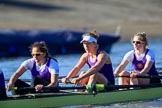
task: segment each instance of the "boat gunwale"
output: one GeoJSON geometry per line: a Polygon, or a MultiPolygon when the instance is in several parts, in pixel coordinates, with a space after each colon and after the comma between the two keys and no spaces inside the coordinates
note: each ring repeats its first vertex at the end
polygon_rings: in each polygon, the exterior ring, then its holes
{"type": "Polygon", "coordinates": [[[133,91],[139,91],[147,89],[156,88],[162,88],[162,83],[161,86],[152,87],[148,87],[144,88],[146,87],[141,88],[137,88],[124,90],[119,90],[117,89],[109,91],[95,92],[77,92],[70,90],[60,90],[60,92],[43,93],[31,93],[20,95],[15,95],[7,96],[9,97],[5,100],[0,100],[1,101],[13,100],[26,99],[36,99],[40,98],[55,97],[64,96],[79,95],[91,95],[96,96],[98,94],[103,93],[107,94],[108,93],[122,92],[133,91]]]}

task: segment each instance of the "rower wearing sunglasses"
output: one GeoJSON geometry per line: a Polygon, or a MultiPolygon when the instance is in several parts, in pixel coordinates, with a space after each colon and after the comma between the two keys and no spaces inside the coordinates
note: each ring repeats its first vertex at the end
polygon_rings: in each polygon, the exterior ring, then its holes
{"type": "Polygon", "coordinates": [[[140,75],[142,76],[157,75],[158,75],[155,65],[155,55],[153,51],[148,48],[148,43],[147,39],[146,34],[144,31],[143,33],[139,33],[135,34],[131,40],[134,50],[132,50],[126,53],[123,59],[119,65],[116,69],[114,73],[114,77],[121,76],[119,79],[119,85],[127,85],[146,84],[159,83],[160,81],[159,79],[139,78],[136,77],[140,75]],[[126,65],[127,67],[128,63],[132,63],[132,67],[131,72],[125,71],[126,65]],[[128,77],[121,77],[123,76],[130,76],[128,77]]]}
{"type": "MultiPolygon", "coordinates": [[[[59,68],[57,60],[55,58],[51,57],[49,53],[45,42],[43,41],[39,42],[37,42],[33,43],[30,47],[30,51],[32,56],[32,58],[25,60],[11,77],[7,86],[6,89],[9,90],[13,87],[11,86],[20,87],[27,87],[32,86],[30,87],[35,87],[35,90],[30,92],[40,92],[42,89],[42,87],[47,86],[45,87],[57,86],[58,84],[59,68]],[[30,70],[31,72],[32,81],[31,79],[31,85],[30,85],[19,79],[18,79],[26,70],[30,70]]],[[[16,91],[16,94],[24,94],[29,92],[30,91],[16,91]]]]}

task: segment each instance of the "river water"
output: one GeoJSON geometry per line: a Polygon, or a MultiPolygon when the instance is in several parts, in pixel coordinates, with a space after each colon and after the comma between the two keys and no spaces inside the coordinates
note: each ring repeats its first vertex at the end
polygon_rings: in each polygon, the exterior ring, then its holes
{"type": "MultiPolygon", "coordinates": [[[[129,108],[127,107],[134,108],[158,108],[162,107],[162,100],[161,98],[159,99],[153,100],[145,102],[142,101],[138,102],[130,102],[113,104],[105,106],[99,106],[95,105],[95,106],[90,105],[78,106],[69,106],[65,108],[85,108],[85,107],[88,108],[129,108]]],[[[110,55],[113,65],[114,71],[116,67],[119,64],[123,57],[125,53],[133,48],[131,43],[130,42],[130,41],[124,41],[116,43],[113,45],[110,55]]],[[[10,78],[10,77],[24,60],[25,60],[31,57],[29,56],[30,57],[25,57],[7,58],[1,58],[0,61],[0,69],[2,69],[4,73],[5,78],[10,78]]],[[[56,55],[54,56],[58,59],[60,68],[60,76],[65,76],[72,68],[79,59],[81,55],[82,54],[71,54],[69,55],[56,55]]],[[[162,38],[149,38],[149,48],[151,49],[155,52],[156,58],[156,67],[158,68],[162,68],[162,49],[161,51],[162,45],[162,38]]],[[[30,74],[31,73],[27,72],[20,77],[23,79],[28,79],[30,78],[30,74]]],[[[128,65],[126,69],[129,71],[130,69],[130,65],[128,65]]],[[[89,67],[85,66],[82,70],[85,70],[89,67]]]]}

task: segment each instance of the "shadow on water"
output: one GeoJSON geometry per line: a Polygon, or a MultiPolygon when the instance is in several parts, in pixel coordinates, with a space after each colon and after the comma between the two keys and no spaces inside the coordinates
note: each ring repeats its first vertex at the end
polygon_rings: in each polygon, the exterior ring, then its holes
{"type": "Polygon", "coordinates": [[[69,11],[67,10],[72,10],[72,8],[71,7],[59,6],[54,5],[50,4],[40,3],[36,2],[24,1],[10,0],[0,0],[0,4],[3,4],[5,6],[10,6],[24,8],[29,9],[42,10],[47,11],[60,10],[64,10],[69,11]]]}

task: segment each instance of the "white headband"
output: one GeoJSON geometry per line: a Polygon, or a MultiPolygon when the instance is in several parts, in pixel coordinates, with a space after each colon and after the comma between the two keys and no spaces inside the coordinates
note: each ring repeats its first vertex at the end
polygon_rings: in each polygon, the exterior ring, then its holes
{"type": "Polygon", "coordinates": [[[97,44],[97,41],[94,37],[90,36],[85,36],[80,43],[83,43],[83,41],[92,42],[96,42],[97,44]]]}

